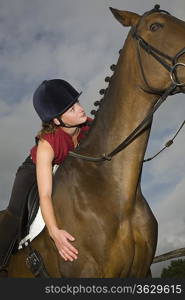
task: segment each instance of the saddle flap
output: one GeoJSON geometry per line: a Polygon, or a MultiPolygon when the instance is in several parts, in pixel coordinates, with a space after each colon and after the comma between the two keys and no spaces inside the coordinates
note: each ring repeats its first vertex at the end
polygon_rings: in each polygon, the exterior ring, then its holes
{"type": "Polygon", "coordinates": [[[32,223],[35,218],[39,208],[39,197],[37,184],[35,183],[30,190],[29,195],[28,193],[27,205],[25,209],[24,213],[22,217],[21,228],[21,238],[23,238],[29,233],[30,227],[32,223]]]}

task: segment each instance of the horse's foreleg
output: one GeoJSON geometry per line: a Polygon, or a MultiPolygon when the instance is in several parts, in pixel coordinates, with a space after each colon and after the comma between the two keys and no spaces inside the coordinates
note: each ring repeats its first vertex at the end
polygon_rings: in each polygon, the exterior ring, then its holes
{"type": "Polygon", "coordinates": [[[132,226],[133,234],[135,242],[135,253],[132,267],[129,276],[140,277],[147,277],[151,274],[150,267],[154,257],[157,244],[157,231],[158,227],[157,222],[147,202],[142,194],[140,186],[139,186],[137,191],[135,204],[134,211],[132,218],[132,226]]]}

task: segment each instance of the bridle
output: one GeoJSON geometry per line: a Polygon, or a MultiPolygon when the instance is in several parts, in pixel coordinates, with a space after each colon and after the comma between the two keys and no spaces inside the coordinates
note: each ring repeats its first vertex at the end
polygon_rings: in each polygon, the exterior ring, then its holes
{"type": "MultiPolygon", "coordinates": [[[[109,161],[118,153],[124,149],[135,140],[135,139],[140,133],[144,131],[151,122],[154,114],[156,111],[166,99],[170,95],[176,94],[176,87],[180,88],[185,85],[185,83],[178,80],[176,72],[177,67],[181,66],[185,67],[185,64],[177,62],[178,60],[185,52],[185,48],[182,48],[174,57],[170,57],[170,56],[162,52],[145,41],[142,37],[138,35],[137,31],[137,27],[139,26],[140,22],[136,27],[132,27],[131,32],[132,37],[137,41],[137,55],[139,64],[144,81],[147,86],[148,90],[143,89],[145,92],[162,95],[157,101],[150,112],[147,115],[133,131],[129,135],[129,136],[124,139],[122,143],[117,146],[113,151],[108,154],[103,154],[99,157],[93,157],[85,155],[80,154],[73,151],[69,151],[69,156],[70,156],[88,161],[95,162],[100,162],[108,160],[109,161]],[[150,87],[147,81],[144,71],[140,52],[140,48],[143,48],[146,52],[154,57],[170,74],[171,84],[166,90],[162,91],[157,90],[150,87]],[[167,64],[166,60],[170,61],[172,64],[167,64]]],[[[143,17],[147,16],[153,13],[160,12],[170,15],[169,12],[159,9],[160,7],[159,5],[155,5],[154,9],[153,9],[148,12],[144,13],[140,20],[141,21],[143,17]]]]}
{"type": "Polygon", "coordinates": [[[131,34],[133,38],[137,41],[137,56],[142,76],[147,87],[148,87],[148,91],[142,88],[145,92],[162,95],[164,92],[164,90],[161,91],[157,89],[155,89],[150,86],[149,85],[145,75],[144,69],[142,63],[140,48],[143,48],[148,54],[152,56],[170,73],[170,77],[172,82],[172,84],[177,85],[174,87],[180,87],[185,85],[185,83],[183,83],[179,82],[177,76],[176,72],[176,68],[179,66],[184,66],[185,68],[185,64],[181,63],[178,63],[178,60],[181,55],[185,54],[185,48],[183,48],[173,57],[169,56],[168,54],[164,53],[145,41],[137,32],[137,30],[143,18],[147,16],[153,14],[151,13],[161,12],[165,14],[170,15],[170,13],[164,10],[159,10],[160,5],[155,5],[154,9],[148,12],[144,13],[140,20],[140,22],[136,25],[138,26],[133,26],[131,29],[131,34]],[[170,62],[171,62],[171,64],[167,63],[166,60],[170,62]]]}

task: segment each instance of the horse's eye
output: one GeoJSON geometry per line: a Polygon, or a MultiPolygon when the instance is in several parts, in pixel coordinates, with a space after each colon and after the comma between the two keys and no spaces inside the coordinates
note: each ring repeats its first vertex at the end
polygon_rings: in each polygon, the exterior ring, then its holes
{"type": "Polygon", "coordinates": [[[150,25],[150,29],[152,32],[156,31],[163,26],[161,25],[163,24],[158,23],[154,23],[150,25]]]}

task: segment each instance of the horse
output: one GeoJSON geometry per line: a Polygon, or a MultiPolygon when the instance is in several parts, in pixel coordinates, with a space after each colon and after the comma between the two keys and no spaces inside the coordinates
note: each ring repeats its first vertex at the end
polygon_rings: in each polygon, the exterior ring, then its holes
{"type": "MultiPolygon", "coordinates": [[[[141,190],[141,177],[144,158],[151,130],[153,115],[160,99],[176,93],[184,92],[185,72],[184,68],[185,58],[185,22],[173,16],[156,5],[152,10],[146,12],[142,15],[132,12],[109,8],[114,16],[122,25],[131,27],[120,53],[117,64],[112,67],[113,73],[108,79],[108,87],[100,93],[104,95],[100,102],[94,119],[87,136],[57,170],[53,180],[53,188],[52,199],[58,226],[66,230],[76,238],[73,244],[79,251],[78,260],[65,262],[60,256],[46,228],[30,243],[41,254],[49,276],[53,278],[89,278],[125,278],[129,277],[140,278],[151,276],[150,268],[156,251],[158,232],[158,223],[141,190]],[[116,147],[116,151],[112,151],[116,147]]],[[[27,247],[12,255],[9,266],[9,277],[35,277],[26,265],[27,247]]]]}

